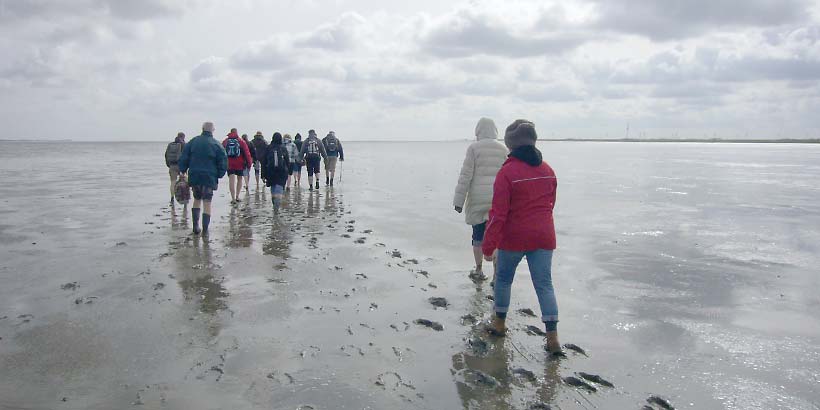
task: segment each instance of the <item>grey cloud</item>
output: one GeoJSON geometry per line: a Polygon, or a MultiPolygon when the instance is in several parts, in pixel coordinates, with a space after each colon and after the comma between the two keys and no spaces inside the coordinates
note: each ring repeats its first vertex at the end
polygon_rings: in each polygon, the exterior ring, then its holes
{"type": "Polygon", "coordinates": [[[276,71],[282,69],[291,62],[291,55],[293,51],[289,49],[286,38],[276,37],[265,41],[251,43],[244,49],[234,54],[231,58],[231,64],[236,68],[242,70],[276,71]]]}
{"type": "Polygon", "coordinates": [[[820,80],[820,61],[811,59],[747,57],[727,62],[715,74],[715,79],[721,81],[764,81],[768,80],[799,81],[820,80]]]}
{"type": "Polygon", "coordinates": [[[345,13],[334,23],[321,26],[312,32],[306,33],[300,36],[294,41],[294,45],[298,47],[316,48],[337,51],[341,51],[353,48],[358,44],[360,39],[358,35],[360,29],[365,25],[366,21],[361,15],[354,13],[345,13]]]}
{"type": "Polygon", "coordinates": [[[530,85],[521,86],[519,91],[515,95],[523,101],[532,102],[570,102],[579,101],[584,99],[584,94],[581,92],[565,85],[560,84],[540,85],[528,84],[530,85]]]}
{"type": "Polygon", "coordinates": [[[719,1],[707,0],[668,1],[646,0],[632,0],[612,1],[596,0],[598,17],[594,27],[645,36],[654,40],[670,40],[699,35],[711,31],[740,27],[767,27],[803,21],[809,16],[810,1],[804,0],[723,0],[719,1]]]}
{"type": "Polygon", "coordinates": [[[420,44],[423,50],[435,56],[447,58],[480,55],[490,55],[516,58],[558,54],[574,49],[590,39],[589,35],[570,30],[546,33],[535,31],[525,34],[517,34],[511,31],[510,26],[493,25],[489,16],[463,10],[458,13],[440,22],[421,38],[420,44]]]}
{"type": "Polygon", "coordinates": [[[60,0],[0,0],[0,21],[16,22],[34,19],[56,20],[69,16],[108,15],[119,19],[130,20],[145,20],[162,17],[179,15],[182,11],[179,3],[171,0],[141,0],[137,1],[123,0],[74,0],[70,1],[60,0]]]}

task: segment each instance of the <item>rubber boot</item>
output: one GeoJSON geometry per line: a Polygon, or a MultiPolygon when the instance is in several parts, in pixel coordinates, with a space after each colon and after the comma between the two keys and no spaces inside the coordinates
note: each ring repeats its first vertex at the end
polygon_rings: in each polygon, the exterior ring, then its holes
{"type": "Polygon", "coordinates": [[[195,234],[199,234],[201,232],[199,226],[200,212],[200,208],[192,208],[193,233],[195,234]]]}
{"type": "Polygon", "coordinates": [[[319,189],[319,182],[318,178],[316,179],[315,188],[318,189],[319,189]]]}
{"type": "Polygon", "coordinates": [[[209,227],[210,219],[210,214],[204,213],[202,215],[202,234],[207,236],[209,227]]]}

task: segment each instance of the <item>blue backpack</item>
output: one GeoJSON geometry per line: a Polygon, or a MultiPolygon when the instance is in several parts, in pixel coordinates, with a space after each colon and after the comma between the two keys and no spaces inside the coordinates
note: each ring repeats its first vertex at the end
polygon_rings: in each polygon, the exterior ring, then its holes
{"type": "Polygon", "coordinates": [[[241,156],[241,147],[238,139],[234,138],[229,138],[226,147],[226,153],[228,157],[235,158],[241,156]]]}

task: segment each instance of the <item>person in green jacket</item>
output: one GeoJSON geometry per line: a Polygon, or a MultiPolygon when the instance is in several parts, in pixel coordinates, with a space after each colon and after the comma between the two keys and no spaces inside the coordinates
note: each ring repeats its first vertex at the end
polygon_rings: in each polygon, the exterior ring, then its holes
{"type": "Polygon", "coordinates": [[[211,204],[213,193],[218,187],[218,180],[226,174],[227,168],[227,156],[222,144],[213,138],[214,126],[212,122],[205,122],[202,126],[202,134],[194,138],[185,145],[178,164],[181,173],[187,173],[189,184],[192,188],[194,199],[192,209],[193,230],[195,234],[207,235],[211,216],[211,204]],[[202,214],[202,229],[199,228],[200,210],[200,205],[204,206],[202,214]]]}

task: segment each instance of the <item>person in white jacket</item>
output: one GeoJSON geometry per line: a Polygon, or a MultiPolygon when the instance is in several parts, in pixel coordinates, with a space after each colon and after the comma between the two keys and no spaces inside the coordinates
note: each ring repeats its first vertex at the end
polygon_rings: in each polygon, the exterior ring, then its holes
{"type": "MultiPolygon", "coordinates": [[[[464,211],[466,223],[472,226],[473,231],[472,238],[473,253],[476,265],[475,269],[469,276],[474,280],[486,280],[482,267],[482,254],[481,247],[489,211],[492,203],[494,181],[499,170],[507,158],[508,149],[496,140],[498,133],[496,126],[490,118],[481,118],[478,122],[475,129],[476,141],[468,147],[455,191],[453,204],[456,211],[460,213],[464,211]]],[[[493,284],[496,279],[493,275],[493,284]]]]}

